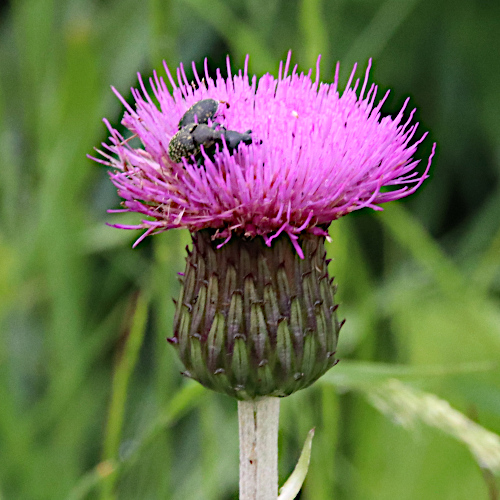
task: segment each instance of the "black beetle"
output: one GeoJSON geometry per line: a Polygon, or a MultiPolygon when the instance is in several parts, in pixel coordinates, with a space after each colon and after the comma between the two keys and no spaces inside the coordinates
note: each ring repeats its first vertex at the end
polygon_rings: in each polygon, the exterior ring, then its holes
{"type": "Polygon", "coordinates": [[[219,101],[212,99],[205,99],[197,102],[188,109],[179,122],[178,127],[179,130],[188,125],[196,123],[201,124],[207,124],[209,119],[213,118],[217,111],[219,106],[219,101]]]}
{"type": "Polygon", "coordinates": [[[180,163],[183,157],[188,158],[192,156],[197,156],[200,152],[200,147],[202,144],[206,150],[215,144],[216,141],[220,140],[221,132],[205,124],[198,124],[194,123],[183,127],[170,140],[168,153],[173,162],[180,163]]]}
{"type": "Polygon", "coordinates": [[[234,151],[241,142],[248,145],[252,143],[251,130],[241,133],[223,128],[216,129],[217,124],[211,127],[205,124],[200,124],[192,123],[181,128],[170,140],[168,153],[172,161],[177,163],[181,162],[183,157],[188,158],[194,155],[198,160],[199,165],[203,159],[200,156],[200,147],[202,144],[206,153],[211,158],[215,152],[215,144],[223,145],[222,137],[224,137],[227,147],[230,151],[234,151]]]}

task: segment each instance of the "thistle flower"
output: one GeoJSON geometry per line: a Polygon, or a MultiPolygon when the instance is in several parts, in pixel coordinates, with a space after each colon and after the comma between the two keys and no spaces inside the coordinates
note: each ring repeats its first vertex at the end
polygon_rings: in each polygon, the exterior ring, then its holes
{"type": "Polygon", "coordinates": [[[424,173],[418,174],[413,156],[426,134],[412,142],[419,124],[411,124],[415,109],[405,122],[403,115],[408,99],[395,117],[381,115],[381,108],[389,93],[376,103],[377,86],[368,86],[369,65],[362,84],[353,71],[341,96],[338,89],[339,67],[337,63],[333,85],[319,82],[319,57],[314,80],[311,69],[306,75],[290,68],[290,53],[285,63],[280,63],[278,79],[269,74],[249,77],[247,57],[243,72],[232,75],[228,58],[226,79],[218,69],[215,80],[210,77],[205,63],[204,79],[200,78],[193,63],[194,82],[189,83],[182,65],[177,71],[177,83],[164,65],[173,92],[155,72],[149,83],[158,105],[153,102],[139,74],[140,90],[132,88],[135,110],[113,89],[126,108],[122,123],[143,145],[137,149],[105,120],[111,135],[99,161],[112,168],[110,176],[124,202],[122,211],[137,212],[145,216],[137,226],[115,225],[123,229],[145,229],[137,244],[146,236],[174,228],[187,228],[193,236],[193,250],[189,252],[170,342],[177,348],[187,374],[206,386],[245,400],[265,395],[284,396],[311,384],[334,364],[339,327],[324,244],[330,222],[364,206],[381,211],[380,204],[413,194],[428,176],[433,150],[424,173]],[[186,115],[187,109],[207,98],[216,103],[206,117],[186,115]],[[192,141],[196,128],[204,134],[196,149],[184,149],[178,134],[192,141]],[[246,138],[230,145],[229,131],[246,138]]]}

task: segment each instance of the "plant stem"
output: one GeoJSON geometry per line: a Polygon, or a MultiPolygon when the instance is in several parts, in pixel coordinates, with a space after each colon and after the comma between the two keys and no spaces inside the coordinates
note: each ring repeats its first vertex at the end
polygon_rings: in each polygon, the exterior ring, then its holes
{"type": "Polygon", "coordinates": [[[278,444],[279,398],[267,397],[258,400],[248,401],[238,401],[240,452],[240,500],[277,500],[278,494],[278,444]]]}

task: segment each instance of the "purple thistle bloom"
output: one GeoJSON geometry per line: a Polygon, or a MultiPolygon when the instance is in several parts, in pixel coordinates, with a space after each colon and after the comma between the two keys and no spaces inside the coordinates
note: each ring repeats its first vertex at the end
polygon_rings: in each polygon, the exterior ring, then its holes
{"type": "Polygon", "coordinates": [[[285,63],[280,63],[278,79],[267,73],[259,79],[248,76],[248,56],[243,71],[233,76],[227,59],[227,79],[217,70],[216,80],[209,77],[206,60],[204,79],[200,78],[193,63],[195,83],[189,83],[182,65],[177,71],[177,85],[166,64],[165,69],[174,92],[170,93],[164,80],[155,73],[149,83],[160,108],[151,99],[139,74],[140,89],[131,89],[136,105],[135,110],[113,89],[126,108],[122,124],[142,141],[143,148],[135,148],[105,120],[111,134],[110,144],[103,144],[102,159],[97,161],[113,168],[110,176],[122,199],[125,212],[137,212],[146,216],[140,224],[129,226],[117,224],[117,228],[146,230],[136,243],[148,235],[174,228],[187,228],[191,233],[208,228],[214,229],[222,247],[234,235],[253,237],[260,235],[268,246],[281,233],[286,232],[299,255],[304,255],[297,241],[303,232],[327,236],[328,225],[337,218],[364,207],[381,210],[380,204],[407,196],[416,191],[428,175],[435,144],[423,175],[414,170],[420,161],[412,158],[426,134],[413,141],[418,124],[411,124],[415,109],[405,122],[402,116],[409,99],[395,117],[381,117],[380,110],[389,93],[376,103],[377,85],[368,86],[369,64],[358,96],[360,79],[354,81],[355,65],[342,96],[338,92],[339,67],[337,63],[334,84],[322,84],[319,79],[319,57],[314,80],[311,69],[307,74],[298,73],[296,67],[290,72],[290,53],[285,63]],[[229,151],[224,141],[211,156],[201,147],[202,166],[190,157],[182,158],[182,163],[173,163],[168,154],[170,140],[178,130],[179,120],[194,103],[207,98],[218,100],[220,105],[212,121],[227,129],[241,132],[252,130],[252,144],[240,143],[235,151],[229,151]]]}
{"type": "Polygon", "coordinates": [[[122,123],[130,132],[125,138],[105,120],[112,136],[96,160],[112,168],[110,176],[124,202],[122,211],[139,213],[145,216],[140,225],[114,227],[146,230],[136,244],[146,236],[174,228],[188,228],[194,244],[187,254],[170,340],[185,367],[184,374],[215,390],[243,400],[266,396],[282,397],[309,386],[336,363],[335,353],[342,322],[338,320],[334,281],[329,275],[324,243],[330,222],[364,206],[380,211],[379,204],[413,194],[426,178],[435,149],[435,144],[423,174],[418,174],[413,156],[426,134],[414,141],[417,124],[411,124],[414,110],[405,122],[403,116],[408,100],[396,117],[381,117],[380,110],[388,94],[376,103],[377,86],[368,86],[369,64],[363,82],[354,79],[355,67],[341,96],[338,91],[339,65],[332,85],[319,82],[319,57],[314,77],[290,69],[290,53],[277,76],[248,77],[248,57],[243,71],[232,76],[228,59],[226,80],[218,69],[215,81],[211,78],[205,61],[205,76],[201,80],[193,64],[195,82],[189,83],[182,65],[177,71],[178,85],[165,65],[173,93],[156,73],[149,81],[157,105],[147,91],[139,74],[140,90],[132,88],[135,110],[113,89],[126,108],[122,123]],[[138,138],[143,145],[135,149],[130,140],[138,138]]]}

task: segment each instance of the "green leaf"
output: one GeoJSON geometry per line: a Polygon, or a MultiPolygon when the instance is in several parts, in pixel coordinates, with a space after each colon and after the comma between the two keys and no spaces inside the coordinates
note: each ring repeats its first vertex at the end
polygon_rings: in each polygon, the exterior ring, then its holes
{"type": "MultiPolygon", "coordinates": [[[[122,430],[128,393],[129,382],[136,364],[143,341],[146,328],[148,303],[147,299],[140,295],[136,299],[135,309],[132,320],[131,325],[125,344],[124,349],[118,362],[113,376],[112,391],[107,423],[104,442],[103,460],[113,459],[117,457],[121,440],[122,430]]],[[[116,497],[113,492],[114,486],[114,479],[112,476],[109,480],[104,482],[101,494],[102,499],[111,499],[116,497]]]]}
{"type": "Polygon", "coordinates": [[[296,466],[293,472],[283,486],[280,488],[279,493],[278,500],[291,500],[295,499],[301,488],[307,474],[310,461],[312,442],[315,430],[314,428],[309,431],[300,456],[296,466]]]}
{"type": "Polygon", "coordinates": [[[494,363],[486,362],[473,362],[456,364],[452,366],[441,365],[415,366],[398,365],[374,362],[352,361],[341,361],[336,367],[325,374],[319,381],[321,383],[329,383],[346,390],[357,389],[361,389],[382,384],[393,378],[402,379],[406,381],[415,381],[430,378],[434,378],[445,377],[465,373],[471,373],[491,370],[495,367],[494,363]]]}
{"type": "Polygon", "coordinates": [[[500,436],[484,428],[450,406],[448,402],[439,398],[435,395],[421,391],[408,386],[395,379],[391,379],[378,387],[367,389],[366,395],[371,404],[383,413],[393,418],[398,424],[411,429],[419,422],[438,429],[466,445],[480,466],[496,474],[500,473],[500,436]]]}

